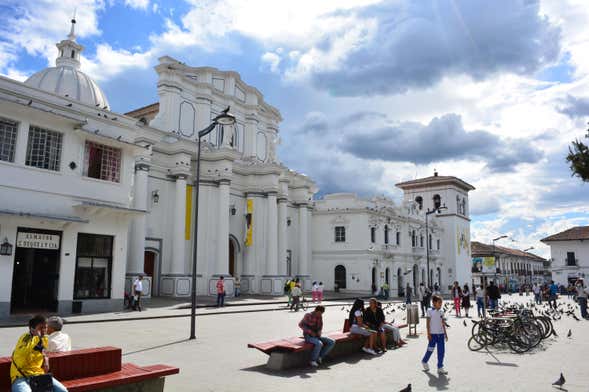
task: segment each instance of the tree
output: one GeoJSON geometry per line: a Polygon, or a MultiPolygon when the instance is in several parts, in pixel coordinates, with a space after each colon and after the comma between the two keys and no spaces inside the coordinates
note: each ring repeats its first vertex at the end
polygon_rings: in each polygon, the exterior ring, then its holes
{"type": "MultiPolygon", "coordinates": [[[[571,171],[573,176],[577,176],[581,178],[583,182],[589,182],[589,146],[585,144],[580,140],[576,139],[569,148],[569,153],[566,158],[567,162],[569,162],[571,171]]],[[[585,138],[589,139],[589,128],[585,137],[585,138]]]]}

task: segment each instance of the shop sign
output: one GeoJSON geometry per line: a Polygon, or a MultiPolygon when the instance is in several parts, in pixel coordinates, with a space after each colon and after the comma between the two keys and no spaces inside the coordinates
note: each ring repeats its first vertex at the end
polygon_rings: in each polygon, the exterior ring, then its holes
{"type": "Polygon", "coordinates": [[[19,232],[17,238],[17,247],[24,248],[45,249],[49,249],[58,250],[60,245],[60,236],[56,235],[40,233],[19,232]]]}

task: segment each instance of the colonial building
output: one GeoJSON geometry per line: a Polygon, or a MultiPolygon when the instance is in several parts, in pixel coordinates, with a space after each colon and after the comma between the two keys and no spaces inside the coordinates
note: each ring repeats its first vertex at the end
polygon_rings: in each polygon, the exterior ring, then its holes
{"type": "Polygon", "coordinates": [[[276,154],[281,116],[278,110],[265,102],[261,92],[241,80],[238,73],[207,67],[190,67],[169,57],[162,57],[157,67],[159,102],[128,113],[146,126],[138,141],[151,144],[153,153],[149,162],[142,162],[140,182],[136,184],[136,191],[150,213],[136,220],[132,228],[128,272],[129,277],[144,272],[154,280],[152,295],[188,296],[191,292],[194,228],[196,137],[198,131],[208,126],[213,118],[229,105],[237,120],[235,126],[220,126],[207,136],[203,148],[201,167],[197,270],[197,289],[199,294],[215,294],[215,285],[220,276],[225,277],[227,293],[233,293],[233,278],[239,276],[243,293],[281,294],[286,276],[299,275],[309,289],[311,222],[312,199],[317,187],[308,177],[290,170],[279,162],[276,154]]]}
{"type": "Polygon", "coordinates": [[[551,247],[551,265],[552,279],[557,283],[567,285],[571,282],[575,281],[578,277],[586,277],[589,273],[589,226],[577,226],[553,235],[540,240],[551,247]]]}
{"type": "Polygon", "coordinates": [[[317,280],[322,280],[330,289],[336,282],[341,290],[370,292],[372,286],[381,287],[386,281],[394,295],[402,295],[407,284],[414,289],[421,283],[428,284],[428,273],[427,262],[429,257],[429,282],[432,286],[436,282],[445,293],[454,280],[464,283],[471,281],[470,255],[470,221],[468,211],[468,192],[475,188],[456,177],[439,176],[436,172],[434,176],[396,184],[404,191],[403,201],[398,205],[386,198],[361,199],[352,194],[331,194],[316,202],[313,214],[313,277],[317,280]]]}
{"type": "MultiPolygon", "coordinates": [[[[373,286],[380,288],[385,283],[390,287],[391,295],[402,296],[407,284],[414,288],[423,282],[427,285],[426,239],[425,221],[414,202],[407,202],[397,205],[390,199],[382,197],[363,199],[353,194],[327,194],[323,199],[316,201],[313,213],[313,257],[312,270],[314,279],[323,281],[326,288],[330,290],[337,286],[340,291],[361,292],[369,293],[373,286]]],[[[432,281],[442,285],[441,272],[444,267],[444,261],[441,253],[443,230],[435,219],[429,222],[428,230],[430,234],[429,245],[430,266],[432,281]]]]}
{"type": "Polygon", "coordinates": [[[500,286],[513,290],[518,290],[521,285],[526,284],[530,285],[534,283],[541,284],[545,282],[545,266],[546,260],[532,253],[506,247],[495,245],[495,246],[473,241],[471,245],[473,280],[477,284],[482,284],[486,286],[490,281],[494,281],[500,286]],[[490,262],[486,266],[487,259],[490,262]]]}
{"type": "Polygon", "coordinates": [[[134,164],[150,155],[149,148],[135,143],[138,129],[135,120],[111,112],[105,95],[94,81],[80,70],[80,57],[83,47],[77,43],[72,20],[71,32],[66,39],[57,44],[59,54],[55,65],[33,75],[23,83],[0,76],[0,221],[0,318],[12,313],[47,311],[66,313],[73,311],[99,311],[122,308],[124,289],[124,275],[126,270],[128,229],[131,220],[146,213],[145,209],[136,207],[133,202],[134,164]]]}

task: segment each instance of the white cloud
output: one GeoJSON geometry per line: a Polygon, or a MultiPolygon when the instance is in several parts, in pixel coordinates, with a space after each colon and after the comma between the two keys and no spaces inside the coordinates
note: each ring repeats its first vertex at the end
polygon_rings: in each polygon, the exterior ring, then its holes
{"type": "Polygon", "coordinates": [[[101,44],[97,46],[96,56],[91,59],[82,57],[82,69],[88,74],[98,81],[106,80],[118,74],[130,69],[144,69],[150,66],[154,58],[154,54],[150,51],[142,53],[140,52],[131,52],[123,49],[117,50],[113,49],[109,44],[101,44]]]}
{"type": "Polygon", "coordinates": [[[149,0],[125,0],[125,5],[131,8],[143,10],[147,10],[149,6],[149,0]]]}
{"type": "Polygon", "coordinates": [[[270,68],[271,72],[276,73],[280,72],[279,67],[281,60],[279,54],[272,52],[266,52],[261,56],[261,60],[262,62],[267,64],[270,68]]]}

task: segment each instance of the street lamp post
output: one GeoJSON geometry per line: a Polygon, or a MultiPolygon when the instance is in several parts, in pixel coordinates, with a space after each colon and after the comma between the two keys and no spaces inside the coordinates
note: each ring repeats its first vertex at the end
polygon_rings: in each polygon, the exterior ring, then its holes
{"type": "Polygon", "coordinates": [[[198,132],[197,144],[197,160],[195,186],[196,192],[195,196],[194,229],[193,252],[192,275],[191,302],[191,322],[190,339],[192,340],[196,338],[195,333],[196,311],[196,301],[197,261],[198,239],[198,222],[199,200],[200,171],[201,149],[201,138],[212,132],[217,125],[228,126],[235,124],[235,118],[229,111],[230,107],[228,107],[213,119],[211,124],[202,130],[198,132]]]}
{"type": "Polygon", "coordinates": [[[426,211],[425,216],[426,241],[426,262],[427,274],[428,288],[432,289],[431,274],[430,269],[429,256],[430,238],[428,228],[428,219],[429,215],[436,213],[440,213],[442,209],[444,210],[448,208],[444,205],[443,206],[439,206],[430,211],[429,209],[426,211]]]}
{"type": "Polygon", "coordinates": [[[496,266],[495,264],[494,282],[498,287],[498,282],[496,281],[497,277],[497,273],[498,265],[499,265],[497,261],[496,252],[495,242],[499,240],[504,238],[508,238],[508,236],[506,235],[502,235],[492,240],[493,248],[493,256],[495,260],[496,266]]]}
{"type": "MultiPolygon", "coordinates": [[[[530,265],[529,274],[527,269],[526,272],[526,273],[528,276],[526,276],[526,280],[528,284],[533,283],[534,279],[532,268],[532,264],[530,262],[529,267],[530,265]],[[527,277],[529,276],[529,278],[527,277]]],[[[522,251],[525,253],[531,250],[536,249],[532,246],[522,251]]],[[[531,260],[531,258],[527,257],[527,258],[531,260]]]]}

